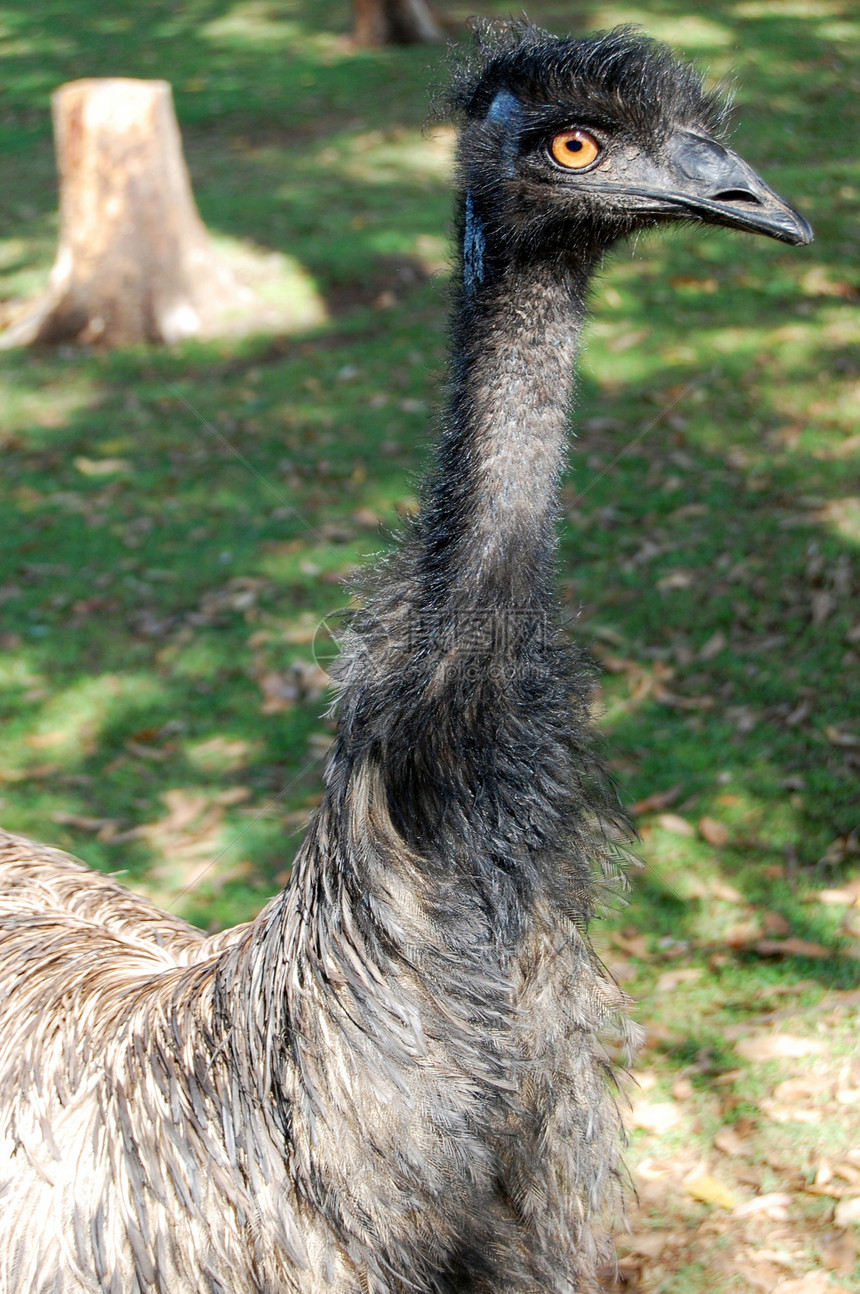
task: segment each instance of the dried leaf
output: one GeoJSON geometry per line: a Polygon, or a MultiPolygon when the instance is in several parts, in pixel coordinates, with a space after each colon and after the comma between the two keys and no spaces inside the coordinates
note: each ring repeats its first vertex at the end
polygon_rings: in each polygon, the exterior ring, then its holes
{"type": "Polygon", "coordinates": [[[682,1123],[683,1116],[677,1105],[673,1102],[650,1102],[641,1100],[634,1103],[630,1116],[630,1126],[661,1135],[682,1123]]]}
{"type": "Polygon", "coordinates": [[[121,828],[122,824],[119,819],[91,817],[57,809],[51,815],[52,820],[58,824],[70,826],[82,831],[93,833],[116,832],[121,828]]]}
{"type": "Polygon", "coordinates": [[[860,747],[860,736],[854,733],[838,728],[834,725],[825,725],[823,730],[826,738],[831,744],[841,747],[860,747]]]}
{"type": "Polygon", "coordinates": [[[704,973],[703,968],[693,967],[670,970],[665,972],[659,976],[656,985],[657,991],[670,991],[676,988],[682,983],[695,981],[701,978],[704,973]]]}
{"type": "Polygon", "coordinates": [[[44,763],[24,768],[14,768],[0,769],[0,782],[16,783],[31,780],[44,780],[55,777],[63,771],[57,763],[44,763]]]}
{"type": "Polygon", "coordinates": [[[670,832],[688,837],[694,836],[695,832],[691,823],[686,819],[676,814],[666,813],[659,815],[656,819],[656,824],[663,829],[670,832]]]}
{"type": "Polygon", "coordinates": [[[792,1035],[775,1033],[753,1035],[735,1042],[735,1050],[744,1059],[754,1062],[762,1062],[774,1059],[793,1059],[822,1054],[825,1049],[822,1043],[812,1039],[792,1035]]]}
{"type": "Polygon", "coordinates": [[[735,1127],[724,1127],[717,1132],[714,1138],[714,1146],[727,1156],[734,1157],[742,1155],[747,1148],[748,1142],[740,1136],[735,1127]]]}
{"type": "Polygon", "coordinates": [[[754,943],[754,951],[761,956],[801,956],[816,959],[824,959],[834,956],[834,949],[795,937],[790,937],[782,940],[762,940],[754,943]]]}
{"type": "Polygon", "coordinates": [[[703,839],[709,844],[715,847],[724,847],[729,841],[729,831],[724,824],[708,816],[703,816],[698,823],[698,829],[703,839]]]}
{"type": "Polygon", "coordinates": [[[854,1223],[860,1223],[860,1196],[854,1196],[842,1200],[835,1209],[834,1218],[836,1225],[841,1228],[854,1223]]]}
{"type": "Polygon", "coordinates": [[[837,600],[829,591],[819,590],[814,593],[811,600],[812,621],[814,625],[819,626],[826,622],[836,608],[837,600]]]}
{"type": "Polygon", "coordinates": [[[732,948],[746,948],[752,940],[756,938],[760,932],[759,924],[752,919],[734,923],[726,932],[724,936],[725,943],[732,948]]]}
{"type": "Polygon", "coordinates": [[[729,1211],[735,1210],[738,1205],[737,1199],[730,1189],[711,1175],[694,1170],[694,1174],[684,1179],[683,1186],[685,1192],[693,1198],[710,1205],[729,1211]]]}
{"type": "Polygon", "coordinates": [[[77,456],[73,461],[75,467],[81,474],[91,477],[130,472],[132,468],[131,464],[126,460],[119,458],[92,459],[82,456],[77,456]]]}
{"type": "Polygon", "coordinates": [[[702,661],[710,661],[720,654],[728,646],[728,641],[727,637],[723,631],[718,630],[707,640],[698,653],[698,658],[702,661]]]}
{"type": "Polygon", "coordinates": [[[820,1098],[827,1095],[827,1089],[822,1087],[821,1081],[817,1079],[801,1077],[794,1077],[777,1084],[773,1091],[774,1098],[781,1102],[792,1104],[816,1096],[820,1098]]]}
{"type": "Polygon", "coordinates": [[[125,749],[135,757],[154,762],[163,762],[169,759],[175,750],[175,743],[169,743],[165,748],[141,743],[129,738],[125,743],[125,749]]]}
{"type": "Polygon", "coordinates": [[[665,1247],[670,1236],[665,1232],[653,1231],[635,1233],[627,1237],[622,1243],[626,1252],[653,1259],[657,1259],[665,1247]]]}
{"type": "Polygon", "coordinates": [[[630,815],[639,816],[647,813],[654,812],[667,808],[679,798],[683,790],[683,784],[678,784],[662,792],[655,792],[635,802],[630,808],[630,815]]]}
{"type": "Polygon", "coordinates": [[[744,896],[734,887],[724,882],[718,881],[714,881],[708,887],[711,894],[716,898],[722,901],[736,904],[745,902],[744,896]]]}
{"type": "Polygon", "coordinates": [[[24,739],[24,743],[34,749],[43,749],[66,743],[71,735],[67,729],[57,729],[46,732],[28,735],[24,739]]]}
{"type": "Polygon", "coordinates": [[[733,1214],[736,1218],[750,1216],[757,1213],[783,1210],[790,1206],[793,1200],[793,1196],[785,1192],[776,1192],[755,1197],[738,1205],[734,1209],[733,1214]]]}
{"type": "Polygon", "coordinates": [[[842,932],[848,936],[860,938],[860,905],[855,904],[844,918],[841,926],[842,932]]]}
{"type": "Polygon", "coordinates": [[[787,1278],[780,1281],[772,1290],[770,1294],[840,1294],[831,1283],[827,1275],[820,1271],[814,1271],[797,1278],[787,1278]]]}
{"type": "Polygon", "coordinates": [[[842,1235],[837,1237],[822,1249],[821,1256],[822,1265],[830,1271],[840,1276],[847,1276],[852,1273],[860,1248],[860,1240],[855,1230],[848,1230],[842,1235]]]}
{"type": "Polygon", "coordinates": [[[835,889],[827,889],[817,892],[810,897],[825,905],[852,905],[860,901],[860,878],[859,878],[835,889]]]}
{"type": "Polygon", "coordinates": [[[611,932],[610,939],[611,943],[622,951],[641,960],[648,960],[651,956],[648,945],[648,941],[644,935],[638,934],[627,936],[620,932],[611,932]]]}
{"type": "Polygon", "coordinates": [[[688,570],[681,568],[669,572],[657,581],[657,588],[661,591],[670,591],[685,590],[692,587],[694,583],[694,573],[688,570]]]}

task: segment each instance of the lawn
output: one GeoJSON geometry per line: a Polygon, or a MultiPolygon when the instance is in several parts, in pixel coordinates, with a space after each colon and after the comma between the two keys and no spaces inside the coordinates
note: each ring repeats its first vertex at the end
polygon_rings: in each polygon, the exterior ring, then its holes
{"type": "MultiPolygon", "coordinates": [[[[649,4],[533,4],[529,14],[559,32],[638,22],[735,86],[735,146],[813,221],[817,242],[801,250],[723,232],[678,231],[617,254],[597,287],[580,380],[570,470],[564,488],[561,592],[571,631],[604,668],[599,718],[610,760],[642,838],[628,905],[593,932],[648,1032],[632,1097],[630,1167],[640,1195],[622,1251],[625,1287],[664,1294],[826,1294],[860,1281],[860,1064],[856,1043],[860,989],[860,163],[860,20],[848,0],[734,0],[701,6],[657,0],[649,4]]],[[[1,351],[0,815],[6,828],[59,844],[211,930],[249,918],[285,880],[308,814],[317,802],[332,722],[325,717],[329,627],[350,599],[342,580],[388,545],[399,518],[410,512],[444,390],[451,129],[422,130],[440,56],[424,49],[358,53],[348,45],[349,6],[300,0],[115,4],[37,0],[0,8],[0,318],[47,280],[56,238],[56,193],[48,98],[53,87],[79,76],[117,74],[170,80],[200,213],[221,245],[287,257],[326,315],[314,330],[160,349],[1,351]]],[[[511,5],[445,3],[448,14],[507,12],[511,5]]]]}

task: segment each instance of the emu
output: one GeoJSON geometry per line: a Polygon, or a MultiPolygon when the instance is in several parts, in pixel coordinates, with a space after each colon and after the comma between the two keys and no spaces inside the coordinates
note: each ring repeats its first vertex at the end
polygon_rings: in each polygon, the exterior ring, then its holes
{"type": "Polygon", "coordinates": [[[560,40],[525,24],[483,34],[454,79],[450,102],[460,124],[457,273],[449,404],[436,459],[416,522],[377,577],[346,635],[337,669],[339,729],[320,804],[286,887],[253,922],[209,939],[58,851],[9,835],[0,836],[0,1293],[5,1294],[389,1294],[569,1294],[597,1289],[619,1209],[622,1137],[604,1037],[615,1024],[626,1030],[625,999],[592,952],[588,926],[617,880],[624,820],[589,733],[590,670],[561,633],[553,594],[558,480],[565,457],[572,374],[590,279],[607,251],[626,237],[666,221],[711,222],[801,245],[812,238],[810,227],[720,140],[722,105],[666,49],[631,31],[560,40]]]}

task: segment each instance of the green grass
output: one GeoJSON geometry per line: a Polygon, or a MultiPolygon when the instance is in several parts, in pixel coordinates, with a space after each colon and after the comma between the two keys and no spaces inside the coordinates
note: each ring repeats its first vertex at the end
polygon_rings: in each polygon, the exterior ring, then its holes
{"type": "MultiPolygon", "coordinates": [[[[294,257],[327,305],[329,323],[308,334],[103,354],[74,350],[1,353],[0,810],[6,827],[59,843],[211,929],[250,917],[285,879],[305,815],[317,800],[329,724],[323,697],[295,685],[294,663],[331,653],[319,623],[348,600],[337,579],[389,544],[389,531],[411,506],[444,383],[449,135],[421,135],[437,54],[417,49],[358,54],[347,45],[348,5],[144,2],[132,8],[40,1],[0,9],[0,279],[5,300],[37,290],[49,271],[57,229],[48,94],[65,79],[114,73],[171,80],[200,213],[215,235],[294,257]]],[[[639,815],[645,869],[634,876],[631,903],[598,934],[654,1032],[648,1058],[664,1087],[692,1072],[700,1141],[739,1109],[758,1111],[767,1080],[747,1064],[728,1116],[710,1081],[739,1063],[725,1032],[790,999],[801,1013],[858,984],[860,923],[811,897],[857,876],[860,820],[860,571],[858,165],[859,20],[849,4],[768,0],[693,6],[669,1],[649,4],[533,4],[531,15],[560,31],[638,21],[736,85],[737,147],[813,220],[816,244],[799,250],[721,232],[679,231],[618,254],[598,286],[580,381],[571,472],[565,484],[561,587],[573,634],[605,661],[600,723],[626,801],[675,790],[670,803],[639,815]],[[774,923],[829,954],[768,957],[756,949],[774,923]],[[703,971],[664,994],[656,978],[679,966],[703,971]]],[[[723,1289],[678,1264],[655,1289],[723,1289]]],[[[838,1061],[846,1026],[834,1023],[831,1042],[838,1061]]]]}

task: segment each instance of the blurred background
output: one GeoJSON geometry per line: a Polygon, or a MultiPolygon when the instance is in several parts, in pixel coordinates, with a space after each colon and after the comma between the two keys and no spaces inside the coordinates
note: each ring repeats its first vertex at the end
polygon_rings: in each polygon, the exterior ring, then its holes
{"type": "MultiPolygon", "coordinates": [[[[326,628],[350,599],[343,580],[388,545],[399,518],[409,513],[444,395],[452,129],[424,123],[433,89],[445,80],[441,45],[359,46],[352,6],[339,0],[196,0],[123,4],[34,0],[0,8],[0,323],[13,321],[47,283],[59,231],[49,96],[63,81],[100,75],[169,80],[197,203],[220,255],[253,269],[261,310],[230,337],[108,350],[73,343],[0,351],[0,818],[6,828],[59,844],[210,930],[250,918],[283,883],[317,799],[330,735],[325,668],[336,650],[326,628]]],[[[560,34],[637,22],[734,88],[734,146],[815,225],[808,250],[692,228],[641,240],[615,257],[598,284],[579,383],[573,452],[564,491],[561,592],[571,632],[603,666],[599,719],[611,763],[642,838],[627,908],[613,912],[595,937],[648,1031],[631,1098],[631,1163],[640,1199],[621,1253],[624,1288],[675,1293],[760,1290],[806,1294],[857,1288],[860,1211],[860,1069],[856,1041],[860,972],[860,188],[860,19],[853,4],[829,0],[735,0],[704,5],[657,0],[649,4],[531,3],[529,17],[560,34]]],[[[469,15],[506,16],[510,5],[439,0],[434,14],[448,39],[465,39],[469,15]]]]}

